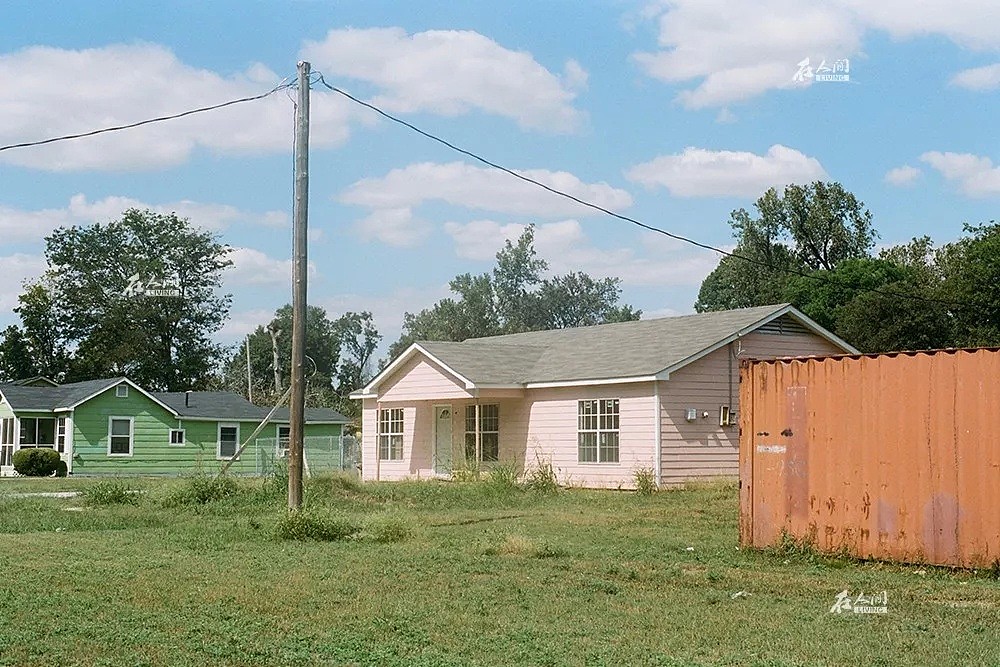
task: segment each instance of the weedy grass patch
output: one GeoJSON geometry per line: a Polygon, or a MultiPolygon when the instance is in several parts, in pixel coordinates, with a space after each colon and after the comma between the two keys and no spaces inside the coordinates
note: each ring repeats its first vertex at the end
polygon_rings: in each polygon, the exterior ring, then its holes
{"type": "Polygon", "coordinates": [[[306,510],[289,514],[278,484],[265,480],[143,480],[137,504],[85,504],[84,499],[4,498],[0,501],[0,561],[6,580],[0,591],[0,665],[390,665],[693,665],[699,667],[821,665],[996,665],[996,629],[1000,611],[1000,584],[987,573],[851,561],[815,554],[795,543],[764,552],[737,549],[738,493],[735,484],[715,484],[645,495],[564,488],[553,494],[482,477],[479,481],[363,484],[346,476],[325,476],[306,481],[306,510]],[[889,613],[879,616],[829,612],[843,590],[854,594],[887,591],[889,613]]]}

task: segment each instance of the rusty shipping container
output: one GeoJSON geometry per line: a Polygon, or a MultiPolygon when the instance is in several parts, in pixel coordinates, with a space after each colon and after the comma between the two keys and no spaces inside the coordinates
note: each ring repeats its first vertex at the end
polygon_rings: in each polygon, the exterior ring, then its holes
{"type": "Polygon", "coordinates": [[[780,542],[784,532],[825,552],[845,552],[856,557],[968,567],[990,566],[1000,558],[1000,349],[981,349],[744,362],[741,367],[740,404],[740,541],[743,546],[764,547],[780,542]]]}

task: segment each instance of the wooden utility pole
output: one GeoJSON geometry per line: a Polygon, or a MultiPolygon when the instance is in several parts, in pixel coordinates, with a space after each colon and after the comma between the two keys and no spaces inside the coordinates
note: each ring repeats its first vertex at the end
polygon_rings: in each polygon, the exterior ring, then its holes
{"type": "Polygon", "coordinates": [[[292,297],[293,319],[291,347],[290,418],[288,504],[289,510],[298,510],[302,504],[303,492],[302,488],[305,390],[304,362],[305,356],[305,330],[307,307],[307,235],[310,77],[310,63],[301,60],[298,64],[298,90],[295,123],[294,162],[293,249],[293,292],[292,297]]]}
{"type": "Polygon", "coordinates": [[[253,404],[252,381],[250,346],[250,335],[248,334],[245,341],[246,362],[247,368],[248,398],[248,399],[253,404]]]}

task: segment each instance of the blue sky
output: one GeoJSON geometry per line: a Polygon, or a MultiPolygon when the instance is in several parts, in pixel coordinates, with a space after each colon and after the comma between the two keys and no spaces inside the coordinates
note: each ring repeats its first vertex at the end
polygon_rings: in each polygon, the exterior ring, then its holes
{"type": "MultiPolygon", "coordinates": [[[[685,0],[650,2],[383,3],[385,2],[31,2],[7,6],[0,35],[0,146],[174,113],[268,90],[305,58],[331,82],[461,146],[582,197],[662,228],[718,246],[730,246],[729,212],[750,205],[767,187],[823,179],[840,181],[868,205],[885,245],[926,234],[941,244],[960,236],[963,223],[994,220],[1000,192],[1000,6],[993,0],[926,2],[832,0],[828,2],[685,0]],[[794,80],[804,58],[812,68],[848,60],[849,82],[794,80]]],[[[310,210],[311,302],[336,315],[346,310],[372,310],[388,344],[398,336],[403,312],[419,310],[444,296],[453,275],[489,270],[496,250],[529,223],[537,224],[537,248],[555,272],[578,271],[623,278],[623,298],[651,316],[690,312],[700,282],[719,260],[714,254],[659,237],[537,191],[317,89],[313,96],[310,210]]],[[[44,271],[43,238],[56,226],[109,221],[130,205],[175,211],[220,234],[235,250],[225,286],[235,296],[232,317],[219,339],[233,343],[289,300],[292,100],[280,92],[263,101],[98,138],[0,152],[0,326],[13,322],[19,283],[44,271]]]]}

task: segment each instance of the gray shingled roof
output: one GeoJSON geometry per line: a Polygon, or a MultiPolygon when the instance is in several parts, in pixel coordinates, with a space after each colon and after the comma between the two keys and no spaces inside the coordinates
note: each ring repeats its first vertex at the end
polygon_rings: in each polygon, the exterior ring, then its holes
{"type": "Polygon", "coordinates": [[[502,385],[651,376],[693,357],[737,333],[752,328],[785,308],[788,304],[767,306],[575,328],[532,332],[467,340],[459,343],[423,342],[418,344],[450,368],[477,385],[502,385]]]}
{"type": "Polygon", "coordinates": [[[0,391],[14,410],[22,411],[51,411],[55,409],[72,405],[92,395],[119,384],[125,378],[91,380],[51,387],[24,386],[15,384],[6,384],[0,385],[0,391]]]}
{"type": "MultiPolygon", "coordinates": [[[[186,392],[168,392],[152,393],[156,398],[170,407],[182,417],[242,420],[260,420],[267,416],[271,408],[254,405],[241,396],[231,392],[216,392],[192,391],[188,396],[186,392]]],[[[330,408],[307,408],[305,415],[307,423],[320,421],[345,423],[351,420],[330,408]]],[[[288,421],[288,408],[279,408],[273,417],[272,421],[288,421]]]]}
{"type": "MultiPolygon", "coordinates": [[[[191,392],[186,406],[186,392],[151,392],[152,396],[182,417],[217,419],[224,420],[259,420],[264,418],[271,409],[255,405],[235,393],[227,392],[200,392],[191,392]]],[[[71,383],[53,387],[38,387],[13,384],[0,384],[0,391],[14,410],[21,412],[28,411],[49,411],[73,405],[84,399],[120,384],[126,378],[114,378],[71,383]]],[[[327,408],[306,408],[306,422],[327,422],[346,423],[351,420],[338,412],[327,408]]],[[[288,421],[288,408],[281,408],[275,414],[272,421],[288,421]]]]}

